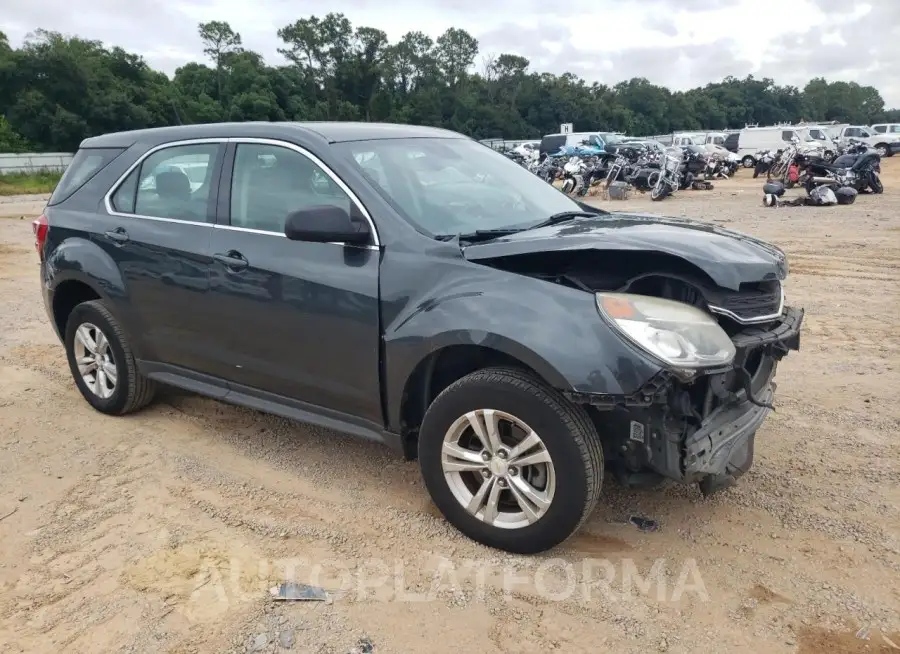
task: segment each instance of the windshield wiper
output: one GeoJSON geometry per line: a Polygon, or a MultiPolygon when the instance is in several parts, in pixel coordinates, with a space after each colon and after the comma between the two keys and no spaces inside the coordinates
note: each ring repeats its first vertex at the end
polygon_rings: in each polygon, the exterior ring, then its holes
{"type": "Polygon", "coordinates": [[[467,241],[488,240],[517,233],[522,231],[526,228],[503,228],[501,229],[495,229],[477,230],[473,232],[454,234],[441,234],[436,237],[438,240],[447,241],[459,238],[460,241],[467,241]]]}
{"type": "Polygon", "coordinates": [[[595,217],[600,214],[586,211],[568,211],[564,212],[560,212],[552,215],[547,219],[529,227],[527,229],[534,229],[546,227],[573,220],[573,219],[581,217],[595,217]]]}
{"type": "Polygon", "coordinates": [[[598,209],[590,211],[567,211],[554,214],[545,220],[527,227],[513,227],[478,230],[469,233],[449,234],[441,234],[434,237],[438,240],[449,241],[457,238],[461,241],[467,241],[488,240],[510,235],[529,230],[553,225],[565,222],[581,217],[596,217],[609,213],[598,209]]]}

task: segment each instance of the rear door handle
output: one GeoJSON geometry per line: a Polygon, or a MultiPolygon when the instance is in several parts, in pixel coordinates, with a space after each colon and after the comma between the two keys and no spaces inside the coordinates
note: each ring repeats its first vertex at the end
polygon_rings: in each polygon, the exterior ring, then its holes
{"type": "Polygon", "coordinates": [[[126,242],[130,239],[127,233],[123,228],[120,227],[113,230],[107,231],[105,232],[105,236],[113,242],[121,244],[126,242]]]}
{"type": "Polygon", "coordinates": [[[241,254],[235,251],[230,251],[227,253],[218,253],[213,255],[213,259],[221,263],[231,270],[240,270],[246,268],[249,264],[248,260],[241,254]]]}

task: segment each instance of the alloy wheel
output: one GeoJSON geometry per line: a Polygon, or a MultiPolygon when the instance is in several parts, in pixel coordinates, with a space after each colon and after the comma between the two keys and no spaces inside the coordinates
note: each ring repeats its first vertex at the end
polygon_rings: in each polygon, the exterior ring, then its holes
{"type": "Polygon", "coordinates": [[[505,529],[518,529],[535,523],[545,515],[552,503],[556,487],[556,474],[550,454],[540,436],[523,421],[511,414],[491,409],[478,409],[467,413],[456,420],[447,431],[442,444],[441,463],[445,479],[454,497],[471,515],[492,526],[505,529]]]}
{"type": "Polygon", "coordinates": [[[74,354],[79,373],[88,389],[103,400],[112,396],[115,391],[117,382],[117,370],[110,343],[104,334],[96,325],[89,323],[82,323],[75,332],[74,345],[74,354]]]}

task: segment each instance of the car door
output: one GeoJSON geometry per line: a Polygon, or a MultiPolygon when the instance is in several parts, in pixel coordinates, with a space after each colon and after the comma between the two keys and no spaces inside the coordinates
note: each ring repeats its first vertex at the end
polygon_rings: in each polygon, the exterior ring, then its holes
{"type": "Polygon", "coordinates": [[[226,144],[224,140],[200,140],[162,145],[151,149],[128,170],[106,196],[105,203],[109,219],[107,229],[95,237],[117,263],[126,287],[131,324],[140,325],[140,333],[134,335],[141,346],[141,356],[147,360],[202,371],[208,364],[204,354],[205,331],[203,306],[209,286],[209,246],[215,214],[216,193],[226,144]]]}
{"type": "Polygon", "coordinates": [[[210,290],[217,328],[208,334],[216,351],[214,372],[245,393],[266,393],[384,424],[380,398],[379,249],[375,226],[351,190],[313,154],[294,144],[256,139],[231,140],[222,177],[218,216],[211,243],[210,290]],[[348,209],[354,204],[369,221],[373,240],[368,246],[293,241],[284,236],[284,221],[289,212],[330,203],[348,209]]]}

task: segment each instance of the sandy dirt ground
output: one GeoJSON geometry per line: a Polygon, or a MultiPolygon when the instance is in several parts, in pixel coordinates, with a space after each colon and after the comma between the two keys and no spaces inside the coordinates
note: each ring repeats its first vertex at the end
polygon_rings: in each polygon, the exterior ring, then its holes
{"type": "Polygon", "coordinates": [[[180,392],[166,390],[150,408],[127,418],[106,417],[92,410],[77,392],[42,307],[29,219],[42,205],[27,198],[7,202],[0,224],[0,652],[200,652],[423,653],[666,652],[867,653],[900,651],[900,335],[900,162],[900,157],[884,161],[886,194],[862,197],[851,207],[768,209],[761,206],[761,183],[744,171],[710,191],[682,192],[660,204],[641,198],[603,205],[702,218],[770,239],[789,252],[788,299],[807,310],[801,351],[790,355],[779,370],[777,409],[758,434],[756,466],[737,486],[707,500],[693,486],[627,491],[608,480],[599,506],[584,530],[561,548],[538,557],[511,556],[475,545],[450,528],[431,505],[414,462],[402,462],[378,446],[180,392]],[[278,603],[267,590],[285,579],[321,585],[330,591],[329,601],[278,603]],[[626,522],[631,513],[658,519],[659,531],[643,532],[626,522]]]}

